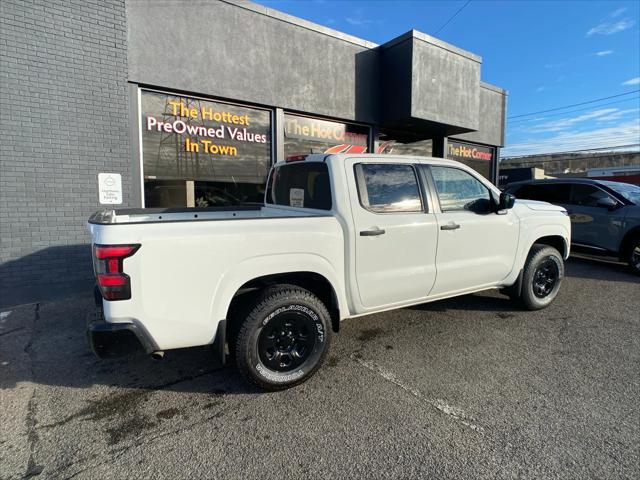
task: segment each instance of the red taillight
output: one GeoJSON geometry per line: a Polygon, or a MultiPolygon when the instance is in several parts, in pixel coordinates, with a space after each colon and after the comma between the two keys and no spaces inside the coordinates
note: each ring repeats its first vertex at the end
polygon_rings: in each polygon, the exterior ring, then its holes
{"type": "Polygon", "coordinates": [[[99,274],[97,276],[98,284],[103,287],[122,286],[126,285],[127,281],[127,277],[124,275],[107,275],[99,274]]]}
{"type": "Polygon", "coordinates": [[[100,260],[110,258],[124,258],[129,256],[133,254],[139,247],[139,245],[121,245],[107,246],[95,245],[94,248],[96,258],[100,260]]]}
{"type": "Polygon", "coordinates": [[[94,245],[93,249],[94,267],[98,286],[104,299],[112,301],[117,300],[125,300],[131,298],[130,277],[123,272],[123,259],[132,256],[140,247],[139,243],[131,245],[94,245]]]}

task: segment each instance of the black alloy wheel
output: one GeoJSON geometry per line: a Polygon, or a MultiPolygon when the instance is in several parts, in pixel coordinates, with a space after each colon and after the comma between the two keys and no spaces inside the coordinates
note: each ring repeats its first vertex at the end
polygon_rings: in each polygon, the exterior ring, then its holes
{"type": "Polygon", "coordinates": [[[533,291],[536,297],[541,298],[545,298],[553,291],[560,276],[559,268],[557,262],[551,258],[547,258],[538,266],[534,274],[533,281],[533,291]]]}
{"type": "Polygon", "coordinates": [[[252,301],[247,303],[245,313],[240,313],[234,320],[240,327],[235,340],[235,359],[239,372],[251,383],[265,390],[282,390],[299,384],[310,378],[321,365],[328,351],[331,337],[331,317],[322,301],[312,293],[300,287],[292,285],[275,285],[264,290],[252,301]]]}
{"type": "Polygon", "coordinates": [[[316,341],[316,331],[314,321],[307,315],[294,311],[287,311],[273,318],[261,331],[258,341],[258,354],[263,364],[272,370],[280,372],[287,372],[295,369],[305,362],[314,348],[316,341]]]}
{"type": "Polygon", "coordinates": [[[562,255],[556,248],[548,245],[538,244],[534,244],[531,249],[523,269],[522,278],[522,287],[519,300],[522,302],[523,306],[529,310],[537,310],[548,307],[554,300],[557,297],[564,273],[564,263],[562,255]]]}

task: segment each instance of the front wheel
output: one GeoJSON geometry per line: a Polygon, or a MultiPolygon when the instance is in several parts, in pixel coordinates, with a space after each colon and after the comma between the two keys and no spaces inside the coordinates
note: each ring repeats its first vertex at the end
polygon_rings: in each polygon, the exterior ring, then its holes
{"type": "Polygon", "coordinates": [[[530,310],[538,310],[546,307],[552,303],[558,293],[562,279],[564,276],[564,264],[562,256],[555,248],[545,245],[534,244],[529,254],[523,270],[523,277],[521,299],[525,307],[530,310]]]}
{"type": "Polygon", "coordinates": [[[640,275],[640,236],[636,236],[636,238],[632,240],[631,244],[629,248],[627,258],[627,262],[632,272],[636,274],[636,275],[640,275]]]}
{"type": "Polygon", "coordinates": [[[242,324],[236,340],[236,363],[239,371],[248,381],[265,390],[281,390],[300,384],[312,376],[320,366],[328,351],[330,340],[330,316],[324,304],[312,293],[300,287],[289,285],[280,285],[267,289],[259,296],[250,312],[242,324]]]}

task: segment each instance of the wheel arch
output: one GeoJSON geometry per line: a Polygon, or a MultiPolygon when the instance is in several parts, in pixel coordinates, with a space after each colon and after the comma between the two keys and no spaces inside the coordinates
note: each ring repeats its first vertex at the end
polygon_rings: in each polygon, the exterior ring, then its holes
{"type": "Polygon", "coordinates": [[[312,293],[320,299],[326,307],[331,317],[331,322],[333,331],[338,332],[340,319],[340,304],[336,290],[334,286],[326,277],[319,273],[311,271],[288,271],[272,274],[268,274],[253,278],[247,281],[239,287],[232,298],[228,308],[226,317],[230,321],[231,313],[246,298],[256,292],[261,291],[271,286],[280,285],[293,285],[305,289],[312,293]]]}
{"type": "Polygon", "coordinates": [[[550,246],[554,248],[559,251],[564,259],[568,258],[569,252],[569,246],[566,240],[563,236],[559,235],[548,235],[537,238],[533,241],[529,248],[529,252],[534,244],[541,244],[550,246]]]}
{"type": "Polygon", "coordinates": [[[629,252],[630,247],[631,248],[633,240],[634,240],[640,237],[640,226],[636,226],[628,231],[624,236],[620,244],[619,253],[618,251],[619,257],[622,261],[626,261],[626,256],[629,252]]]}
{"type": "Polygon", "coordinates": [[[239,297],[278,283],[293,284],[309,290],[316,295],[324,302],[331,314],[334,329],[338,328],[340,318],[348,317],[349,311],[344,290],[344,273],[340,268],[341,262],[331,262],[326,258],[319,255],[306,253],[298,254],[268,255],[250,258],[236,265],[221,276],[212,296],[210,310],[210,318],[217,324],[221,322],[228,324],[230,310],[239,297]],[[334,263],[339,266],[334,268],[334,263]]]}

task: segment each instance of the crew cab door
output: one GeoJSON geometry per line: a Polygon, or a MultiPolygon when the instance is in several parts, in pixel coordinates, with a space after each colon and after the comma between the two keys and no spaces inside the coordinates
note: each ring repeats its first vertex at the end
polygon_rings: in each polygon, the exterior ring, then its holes
{"type": "Polygon", "coordinates": [[[431,175],[430,182],[434,187],[439,203],[439,210],[436,214],[438,225],[438,247],[436,259],[437,279],[431,295],[446,294],[497,283],[503,279],[512,271],[519,241],[519,225],[518,218],[512,210],[506,210],[496,214],[489,188],[468,171],[454,167],[434,166],[424,167],[431,175]]]}
{"type": "Polygon", "coordinates": [[[418,301],[427,297],[434,284],[436,274],[435,263],[438,229],[436,218],[429,208],[421,189],[417,170],[414,165],[349,159],[344,163],[349,184],[354,233],[355,278],[361,303],[364,309],[368,309],[418,301]]]}

